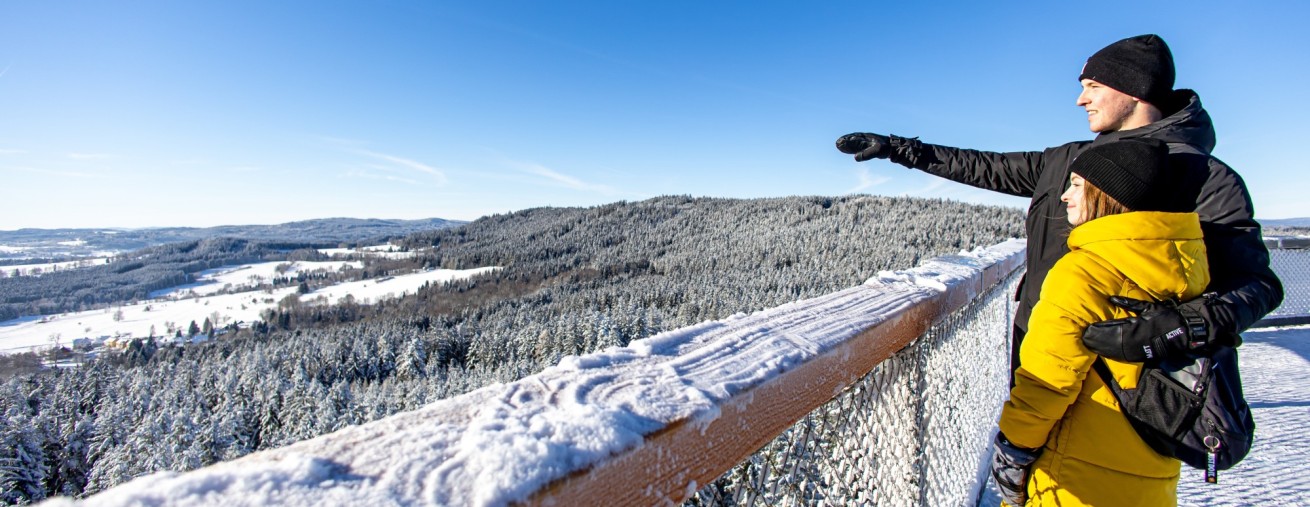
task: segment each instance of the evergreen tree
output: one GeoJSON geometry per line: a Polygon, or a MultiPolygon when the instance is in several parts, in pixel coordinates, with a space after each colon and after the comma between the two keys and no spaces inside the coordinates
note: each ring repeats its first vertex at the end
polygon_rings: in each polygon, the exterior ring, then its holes
{"type": "Polygon", "coordinates": [[[42,437],[34,423],[24,400],[20,400],[16,403],[6,403],[4,420],[0,422],[0,501],[10,504],[21,504],[32,503],[44,500],[47,496],[44,484],[47,474],[46,459],[42,443],[42,437]]]}

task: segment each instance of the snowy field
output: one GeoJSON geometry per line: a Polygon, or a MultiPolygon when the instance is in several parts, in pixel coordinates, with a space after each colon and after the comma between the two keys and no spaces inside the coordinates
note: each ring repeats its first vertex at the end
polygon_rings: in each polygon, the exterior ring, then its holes
{"type": "MultiPolygon", "coordinates": [[[[17,276],[29,276],[52,272],[93,266],[107,263],[117,254],[122,252],[105,251],[96,253],[92,256],[84,257],[73,260],[49,263],[37,263],[8,265],[0,266],[0,277],[17,276]]],[[[413,251],[406,252],[398,251],[395,246],[387,244],[353,248],[318,249],[320,253],[331,256],[341,256],[354,255],[393,259],[405,259],[414,257],[418,253],[413,251]]],[[[28,250],[28,248],[0,245],[0,253],[15,254],[28,250]]],[[[66,241],[59,244],[67,246],[78,246],[86,243],[84,241],[66,241]]]]}
{"type": "Polygon", "coordinates": [[[324,249],[317,250],[323,254],[332,256],[339,255],[350,255],[359,254],[374,257],[380,257],[392,259],[402,259],[414,257],[417,253],[412,251],[407,252],[401,251],[396,251],[396,247],[392,245],[375,245],[353,249],[346,248],[324,249]]]}
{"type": "Polygon", "coordinates": [[[254,288],[276,277],[294,277],[302,273],[308,274],[316,272],[335,273],[347,268],[359,269],[363,266],[362,261],[352,261],[290,262],[276,261],[236,266],[231,266],[202,271],[197,274],[195,283],[154,292],[150,294],[150,298],[182,298],[194,295],[212,295],[227,289],[239,291],[245,288],[254,288]],[[279,273],[279,266],[284,266],[279,273]]]}
{"type": "MultiPolygon", "coordinates": [[[[251,290],[229,294],[216,294],[226,287],[234,290],[257,285],[276,275],[278,265],[290,265],[280,276],[295,276],[298,272],[335,271],[348,267],[359,267],[359,261],[330,261],[326,262],[270,262],[215,269],[202,273],[197,283],[154,293],[152,299],[137,304],[98,310],[42,317],[26,317],[0,323],[0,353],[17,353],[48,348],[57,342],[68,347],[76,338],[127,337],[147,337],[153,331],[155,336],[173,336],[169,329],[186,331],[193,320],[199,325],[208,317],[216,328],[237,322],[255,322],[262,310],[276,306],[279,301],[296,291],[295,286],[273,290],[251,290]]],[[[435,270],[395,276],[390,278],[350,282],[322,288],[300,296],[302,301],[314,304],[335,304],[348,294],[362,304],[413,293],[426,283],[440,283],[471,277],[497,268],[485,267],[465,270],[435,270]]]]}
{"type": "Polygon", "coordinates": [[[107,263],[112,253],[104,253],[104,255],[93,257],[86,257],[71,261],[48,263],[21,264],[0,266],[0,277],[5,277],[17,275],[22,276],[38,275],[43,273],[94,266],[107,263]]]}

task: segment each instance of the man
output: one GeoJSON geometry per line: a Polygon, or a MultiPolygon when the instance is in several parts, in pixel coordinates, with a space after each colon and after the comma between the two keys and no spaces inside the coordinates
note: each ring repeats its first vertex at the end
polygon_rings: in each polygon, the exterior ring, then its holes
{"type": "Polygon", "coordinates": [[[1269,267],[1269,259],[1245,184],[1229,166],[1209,155],[1216,142],[1213,127],[1194,90],[1173,90],[1175,75],[1172,54],[1163,40],[1154,34],[1121,39],[1090,56],[1079,77],[1083,89],[1075,104],[1086,109],[1090,130],[1098,134],[1093,141],[1078,141],[1040,151],[997,153],[927,144],[911,138],[865,133],[852,133],[836,140],[838,149],[860,161],[881,158],[968,185],[1032,199],[1026,218],[1027,246],[1027,272],[1018,291],[1011,362],[1012,371],[1019,367],[1019,348],[1048,270],[1068,251],[1066,241],[1070,227],[1061,197],[1069,180],[1069,164],[1086,148],[1118,140],[1139,137],[1163,140],[1169,145],[1171,166],[1177,171],[1178,210],[1199,213],[1213,277],[1206,296],[1180,304],[1156,303],[1115,298],[1113,302],[1136,313],[1137,317],[1095,324],[1084,334],[1084,344],[1099,354],[1125,361],[1150,362],[1184,351],[1241,344],[1239,334],[1280,304],[1283,297],[1282,285],[1269,267]]]}

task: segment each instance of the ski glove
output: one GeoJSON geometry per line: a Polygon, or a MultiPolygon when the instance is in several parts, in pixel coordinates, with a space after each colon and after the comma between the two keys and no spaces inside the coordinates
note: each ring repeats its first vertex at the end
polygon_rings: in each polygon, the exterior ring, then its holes
{"type": "Polygon", "coordinates": [[[861,162],[876,158],[887,158],[893,153],[891,139],[887,136],[869,133],[852,133],[840,137],[836,142],[837,148],[843,153],[855,155],[855,161],[861,162]]]}
{"type": "Polygon", "coordinates": [[[1211,343],[1214,334],[1210,322],[1209,304],[1216,296],[1213,292],[1183,303],[1170,300],[1155,303],[1119,296],[1110,296],[1109,302],[1138,315],[1134,317],[1104,321],[1092,324],[1085,331],[1082,338],[1085,346],[1092,351],[1104,357],[1127,362],[1138,362],[1154,365],[1172,357],[1178,357],[1185,353],[1202,349],[1211,343]]]}
{"type": "Polygon", "coordinates": [[[1027,501],[1027,484],[1030,478],[1032,465],[1041,453],[1041,448],[1033,449],[1027,449],[1015,446],[1002,433],[997,432],[994,442],[994,453],[992,458],[991,473],[1006,504],[1013,506],[1023,506],[1027,501]]]}

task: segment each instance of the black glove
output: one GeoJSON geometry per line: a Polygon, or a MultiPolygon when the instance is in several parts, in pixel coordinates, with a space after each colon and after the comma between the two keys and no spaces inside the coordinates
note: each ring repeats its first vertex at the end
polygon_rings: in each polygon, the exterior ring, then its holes
{"type": "Polygon", "coordinates": [[[1171,300],[1160,302],[1151,302],[1118,296],[1110,296],[1109,302],[1134,313],[1138,316],[1095,323],[1086,328],[1082,338],[1084,345],[1093,352],[1108,358],[1129,362],[1140,362],[1154,365],[1169,358],[1179,357],[1185,353],[1203,350],[1214,341],[1210,317],[1209,305],[1216,295],[1211,292],[1181,304],[1171,300]]]}
{"type": "Polygon", "coordinates": [[[1029,449],[1018,447],[1008,441],[1002,433],[998,432],[994,441],[994,451],[992,459],[991,474],[997,485],[1003,499],[1010,506],[1023,506],[1027,501],[1027,484],[1031,476],[1031,469],[1032,465],[1041,453],[1041,448],[1029,449]]]}
{"type": "Polygon", "coordinates": [[[889,137],[877,134],[867,133],[852,133],[839,137],[835,144],[841,153],[854,154],[856,162],[861,162],[876,158],[888,158],[892,153],[892,145],[889,137]]]}

